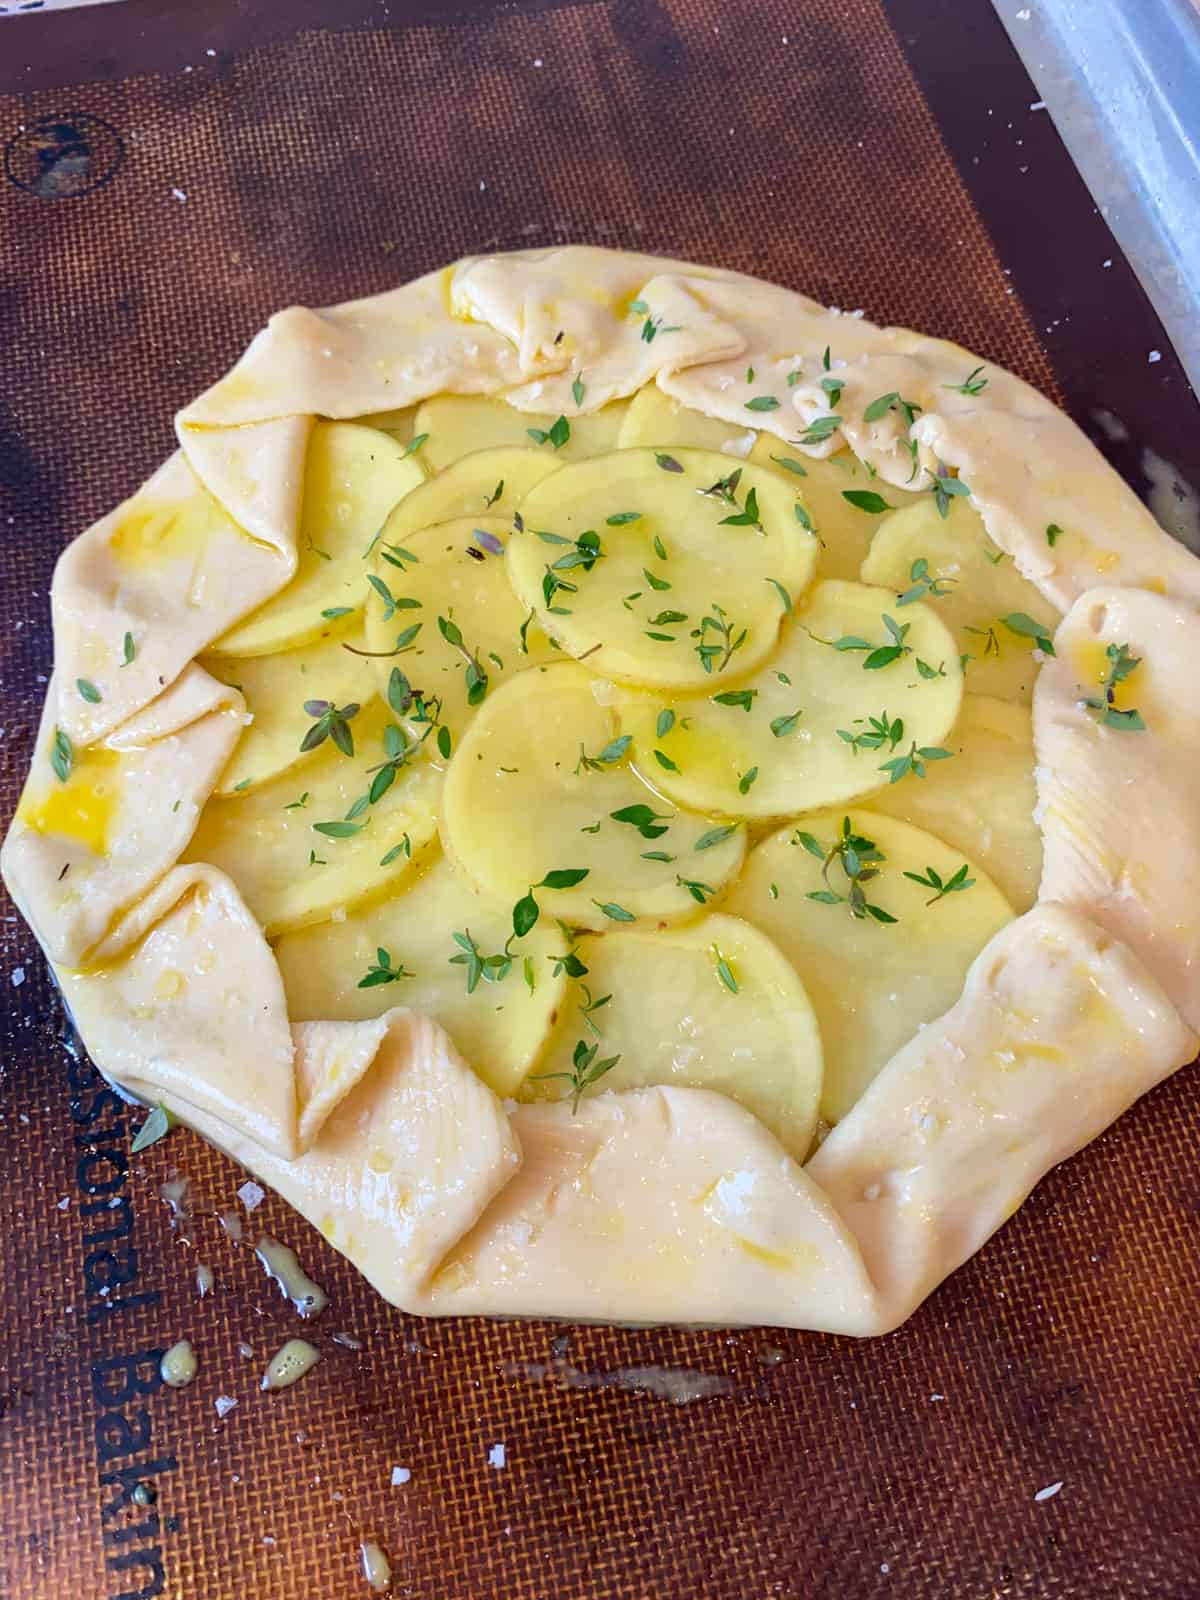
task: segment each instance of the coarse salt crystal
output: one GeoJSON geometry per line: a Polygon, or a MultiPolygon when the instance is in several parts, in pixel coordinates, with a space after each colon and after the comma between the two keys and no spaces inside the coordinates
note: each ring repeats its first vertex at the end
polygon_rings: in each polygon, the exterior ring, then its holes
{"type": "Polygon", "coordinates": [[[248,1212],[252,1212],[265,1200],[265,1190],[258,1184],[252,1181],[247,1181],[237,1190],[237,1195],[248,1212]]]}
{"type": "Polygon", "coordinates": [[[187,194],[182,190],[176,187],[171,190],[172,197],[178,201],[187,201],[187,194]]]}
{"type": "Polygon", "coordinates": [[[11,985],[15,988],[19,987],[25,982],[26,974],[23,966],[18,966],[11,970],[10,979],[11,985]]]}
{"type": "Polygon", "coordinates": [[[239,1404],[237,1398],[224,1395],[216,1397],[214,1404],[218,1417],[223,1418],[239,1404]]]}
{"type": "Polygon", "coordinates": [[[393,1466],[391,1474],[391,1486],[398,1486],[406,1484],[411,1480],[412,1474],[410,1469],[398,1466],[393,1466]]]}
{"type": "Polygon", "coordinates": [[[1063,1487],[1063,1481],[1061,1480],[1040,1489],[1035,1493],[1034,1498],[1035,1502],[1040,1503],[1044,1502],[1056,1496],[1063,1487]]]}
{"type": "Polygon", "coordinates": [[[1162,357],[1162,352],[1156,349],[1152,349],[1148,355],[1148,362],[1152,364],[1161,361],[1162,357]]]}
{"type": "Polygon", "coordinates": [[[489,1449],[487,1460],[490,1467],[497,1469],[503,1469],[506,1465],[506,1447],[504,1443],[497,1443],[489,1449]]]}
{"type": "Polygon", "coordinates": [[[57,1202],[57,1209],[64,1212],[69,1208],[70,1202],[70,1196],[68,1195],[57,1202]]]}

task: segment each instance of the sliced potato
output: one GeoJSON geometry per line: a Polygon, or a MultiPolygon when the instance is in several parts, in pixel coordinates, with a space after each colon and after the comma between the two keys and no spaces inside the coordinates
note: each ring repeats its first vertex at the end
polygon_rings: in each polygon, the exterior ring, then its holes
{"type": "Polygon", "coordinates": [[[512,932],[510,904],[481,896],[439,852],[428,869],[385,898],[351,911],[343,922],[329,922],[285,935],[276,948],[292,1020],[358,1020],[373,1017],[400,1003],[432,1017],[449,1033],[459,1051],[498,1095],[513,1095],[538,1058],[564,1000],[568,980],[562,971],[555,977],[555,957],[568,949],[561,933],[548,919],[524,938],[508,972],[498,981],[479,979],[468,993],[468,968],[453,934],[471,937],[483,957],[501,953],[512,932]],[[397,981],[361,987],[383,947],[395,968],[403,967],[412,975],[397,981]],[[531,991],[525,976],[526,957],[534,980],[531,991]]]}
{"type": "Polygon", "coordinates": [[[551,871],[587,869],[578,886],[534,889],[543,918],[559,917],[581,927],[606,928],[636,919],[679,920],[693,914],[737,872],[745,850],[742,829],[730,828],[698,853],[695,845],[713,830],[712,819],[675,811],[624,765],[622,748],[612,750],[616,729],[612,712],[597,699],[608,687],[570,663],[532,669],[510,680],[486,698],[450,760],[443,803],[442,839],[447,852],[477,887],[512,905],[551,871]],[[637,814],[648,833],[635,822],[615,820],[611,813],[639,805],[660,820],[637,814]]]}
{"type": "Polygon", "coordinates": [[[519,508],[524,526],[508,544],[509,577],[525,609],[533,609],[546,634],[600,675],[624,682],[700,690],[753,668],[774,649],[784,607],[777,583],[794,599],[805,589],[815,568],[817,543],[793,518],[793,494],[776,476],[756,468],[743,468],[712,452],[681,450],[670,456],[648,449],[623,451],[564,468],[532,491],[519,508]],[[716,493],[716,484],[740,471],[736,487],[716,493]],[[754,524],[738,524],[730,519],[753,516],[754,524]]]}
{"type": "Polygon", "coordinates": [[[827,458],[811,458],[772,435],[763,433],[750,454],[749,460],[783,474],[799,497],[821,542],[818,576],[857,581],[877,527],[896,510],[919,504],[930,497],[895,488],[872,478],[850,450],[842,450],[827,458]],[[879,496],[887,505],[882,511],[866,510],[845,496],[879,496]]]}
{"type": "Polygon", "coordinates": [[[219,658],[199,661],[216,679],[240,689],[253,719],[243,734],[214,792],[225,796],[254,787],[312,760],[314,755],[300,750],[303,738],[315,719],[304,710],[306,700],[323,699],[339,706],[369,701],[375,693],[375,678],[366,659],[344,648],[344,643],[362,644],[362,635],[343,636],[334,622],[319,640],[289,651],[267,656],[219,658]]]}
{"type": "Polygon", "coordinates": [[[377,428],[389,434],[401,444],[406,446],[414,437],[414,420],[416,409],[415,405],[363,414],[349,420],[359,425],[377,428]]]}
{"type": "Polygon", "coordinates": [[[933,835],[891,818],[862,809],[826,812],[802,819],[802,829],[828,852],[840,840],[846,814],[853,834],[871,840],[883,856],[878,876],[862,886],[867,900],[897,920],[892,924],[854,916],[847,902],[829,904],[809,898],[813,893],[847,895],[851,883],[839,856],[823,876],[822,864],[798,839],[799,830],[789,824],[753,850],[727,907],[768,934],[799,972],[819,1020],[825,1063],[821,1115],[831,1123],[845,1115],[894,1052],[959,998],[969,964],[997,930],[1011,920],[1014,912],[997,887],[974,863],[933,835]],[[947,884],[965,862],[971,887],[947,893],[931,905],[937,889],[910,881],[905,872],[926,876],[931,870],[947,884]]]}
{"type": "Polygon", "coordinates": [[[716,694],[750,694],[749,705],[625,690],[614,691],[621,731],[631,733],[637,770],[680,805],[728,816],[764,818],[794,814],[861,796],[891,781],[883,763],[920,748],[941,748],[957,716],[963,684],[952,638],[929,606],[918,603],[897,610],[892,596],[878,589],[833,580],[816,585],[807,603],[786,625],[781,645],[769,664],[727,686],[714,684],[716,694]],[[866,670],[867,650],[836,650],[827,642],[851,636],[887,648],[892,642],[882,618],[886,613],[903,629],[906,654],[882,668],[866,670]],[[903,722],[903,740],[878,750],[850,744],[838,735],[869,733],[867,718],[886,716],[903,722]],[[916,667],[918,658],[937,675],[926,679],[916,667]]]}
{"type": "Polygon", "coordinates": [[[807,1156],[815,1129],[822,1082],[822,1046],[815,1015],[798,975],[767,937],[739,918],[713,914],[690,926],[661,932],[617,932],[580,939],[577,953],[588,969],[587,977],[574,981],[544,1060],[526,1085],[526,1094],[570,1095],[574,1052],[579,1041],[598,1047],[592,1065],[618,1055],[618,1063],[596,1082],[593,1093],[662,1085],[708,1089],[727,1095],[758,1117],[798,1161],[807,1156]],[[719,961],[737,990],[722,979],[719,961]]]}
{"type": "Polygon", "coordinates": [[[872,795],[871,808],[926,829],[979,864],[992,878],[1019,913],[1028,910],[1036,900],[1042,867],[1042,836],[1035,819],[1034,750],[1031,713],[1026,706],[966,692],[956,726],[943,742],[954,754],[954,761],[929,764],[924,782],[902,782],[872,795]]]}
{"type": "Polygon", "coordinates": [[[395,571],[409,566],[403,552],[411,538],[428,526],[463,517],[500,516],[510,521],[517,505],[533,487],[561,468],[562,462],[532,448],[501,447],[482,449],[451,464],[418,487],[401,501],[382,527],[372,553],[383,571],[389,566],[395,571]]]}
{"type": "Polygon", "coordinates": [[[369,770],[386,761],[382,735],[390,720],[383,705],[375,698],[349,724],[354,740],[354,757],[347,757],[327,738],[305,769],[228,798],[213,797],[205,807],[184,860],[211,863],[229,874],[269,937],[332,916],[344,908],[383,891],[410,871],[414,860],[436,839],[441,775],[423,762],[401,769],[383,797],[347,821],[346,814],[371,787],[369,770]],[[341,838],[322,833],[315,824],[358,829],[341,838]]]}
{"type": "Polygon", "coordinates": [[[745,455],[757,436],[753,429],[746,430],[687,407],[668,396],[653,382],[641,389],[628,404],[615,444],[621,450],[642,447],[661,449],[673,447],[720,451],[731,442],[745,447],[732,452],[728,469],[732,470],[745,455]]]}
{"type": "MultiPolygon", "coordinates": [[[[475,709],[468,696],[474,695],[477,703],[509,675],[559,655],[521,606],[509,583],[503,553],[510,525],[500,518],[474,517],[439,523],[407,539],[406,548],[412,557],[401,570],[381,561],[372,568],[377,585],[368,602],[366,620],[367,649],[382,653],[392,649],[400,632],[420,623],[420,632],[399,658],[379,653],[370,659],[381,694],[386,695],[392,671],[397,665],[424,697],[440,699],[440,719],[457,741],[475,709]]],[[[419,738],[424,728],[407,722],[413,736],[419,738]]]]}
{"type": "Polygon", "coordinates": [[[421,447],[422,457],[435,473],[470,453],[498,446],[535,446],[559,464],[607,452],[615,448],[626,402],[614,402],[593,413],[567,416],[568,435],[557,449],[549,437],[543,444],[533,436],[538,433],[550,434],[557,420],[556,414],[521,412],[500,398],[477,395],[440,395],[420,404],[413,421],[414,435],[428,435],[421,447]]]}
{"type": "Polygon", "coordinates": [[[993,545],[976,510],[962,497],[953,498],[947,518],[940,517],[930,496],[919,505],[886,519],[879,527],[861,571],[862,580],[904,593],[914,584],[914,563],[925,561],[929,579],[948,585],[943,596],[929,600],[958,641],[958,652],[969,656],[967,678],[971,692],[1029,703],[1037,673],[1036,639],[1007,627],[1001,619],[1021,614],[1044,626],[1046,636],[1052,636],[1060,616],[1038,589],[1019,574],[1010,558],[993,545]]]}
{"type": "Polygon", "coordinates": [[[423,470],[394,439],[376,429],[345,423],[318,422],[314,425],[308,448],[298,543],[298,566],[293,579],[275,596],[208,647],[213,656],[256,656],[283,650],[320,636],[334,612],[335,617],[360,613],[366,596],[363,556],[379,528],[397,502],[424,479],[423,470]]]}

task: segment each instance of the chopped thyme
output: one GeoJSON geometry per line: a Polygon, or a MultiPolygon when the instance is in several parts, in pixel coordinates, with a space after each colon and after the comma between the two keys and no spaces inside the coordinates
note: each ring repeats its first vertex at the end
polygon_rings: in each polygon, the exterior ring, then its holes
{"type": "Polygon", "coordinates": [[[1055,523],[1047,524],[1045,532],[1047,544],[1053,548],[1061,536],[1063,531],[1061,527],[1055,523]]]}
{"type": "Polygon", "coordinates": [[[76,687],[81,699],[90,704],[97,704],[101,702],[102,696],[96,685],[89,680],[81,677],[76,680],[76,687]]]}
{"type": "Polygon", "coordinates": [[[1024,613],[1017,612],[1006,615],[998,620],[1013,634],[1023,637],[1033,639],[1036,647],[1049,657],[1055,656],[1055,647],[1044,626],[1024,613]]]}
{"type": "Polygon", "coordinates": [[[132,633],[127,631],[123,638],[123,659],[120,666],[127,666],[134,661],[136,652],[134,639],[132,633]]]}
{"type": "Polygon", "coordinates": [[[803,477],[808,476],[808,470],[804,465],[794,458],[777,456],[772,455],[770,459],[790,473],[803,477]]]}
{"type": "Polygon", "coordinates": [[[66,783],[71,775],[74,759],[74,752],[70,737],[62,730],[56,727],[51,746],[50,761],[53,771],[60,782],[66,783]]]}
{"type": "Polygon", "coordinates": [[[723,692],[712,697],[712,702],[719,705],[737,708],[749,713],[755,698],[758,693],[758,689],[741,689],[723,692]]]}
{"type": "Polygon", "coordinates": [[[570,423],[561,413],[554,421],[548,430],[530,428],[526,430],[528,436],[538,445],[550,444],[556,452],[568,443],[571,435],[570,423]]]}
{"type": "Polygon", "coordinates": [[[824,890],[807,892],[806,898],[823,904],[836,905],[845,904],[857,921],[870,919],[883,924],[895,923],[897,919],[885,910],[867,899],[863,886],[879,876],[881,866],[886,858],[875,842],[864,836],[855,834],[848,816],[843,816],[840,838],[827,850],[809,833],[797,829],[791,842],[799,845],[822,862],[822,877],[826,886],[824,890]],[[846,878],[847,893],[832,890],[829,873],[836,863],[846,878]]]}
{"type": "Polygon", "coordinates": [[[586,391],[586,387],[581,376],[576,376],[572,383],[572,395],[578,409],[582,406],[586,391]]]}
{"type": "Polygon", "coordinates": [[[379,866],[387,866],[402,856],[411,859],[412,852],[411,839],[406,832],[402,837],[401,841],[386,852],[379,862],[379,866]]]}
{"type": "Polygon", "coordinates": [[[681,770],[675,762],[661,750],[656,747],[652,752],[656,761],[663,770],[674,773],[678,773],[681,770]]]}
{"type": "Polygon", "coordinates": [[[739,824],[735,823],[716,826],[708,830],[699,837],[692,848],[698,852],[706,850],[719,844],[738,831],[739,824]]]}
{"type": "Polygon", "coordinates": [[[930,486],[938,513],[942,519],[946,519],[949,514],[951,499],[955,497],[969,497],[970,493],[969,487],[959,478],[952,476],[943,462],[939,461],[936,472],[931,474],[933,480],[930,486]]]}
{"type": "Polygon", "coordinates": [[[676,722],[676,713],[670,707],[659,712],[656,723],[656,737],[661,739],[670,733],[676,722]]]}
{"type": "Polygon", "coordinates": [[[615,527],[622,526],[641,520],[642,513],[635,511],[626,511],[613,514],[606,517],[606,525],[615,527]]]}
{"type": "Polygon", "coordinates": [[[906,754],[894,758],[880,765],[879,770],[889,772],[889,783],[895,784],[910,773],[919,778],[926,777],[924,762],[951,759],[953,752],[939,747],[917,747],[914,740],[906,754]]]}
{"type": "Polygon", "coordinates": [[[705,672],[710,674],[724,670],[733,655],[745,642],[748,630],[744,628],[734,637],[734,626],[721,606],[713,602],[710,614],[703,618],[699,627],[691,631],[691,637],[700,641],[695,648],[705,672]]]}
{"type": "Polygon", "coordinates": [[[963,383],[955,385],[943,385],[942,388],[969,396],[977,396],[987,385],[989,380],[985,378],[981,379],[977,376],[985,370],[984,365],[979,365],[971,372],[963,383]]]}
{"type": "Polygon", "coordinates": [[[175,1120],[160,1102],[152,1108],[136,1134],[130,1147],[131,1153],[137,1154],[164,1138],[175,1125],[175,1120]]]}
{"type": "Polygon", "coordinates": [[[802,713],[798,708],[794,713],[782,715],[771,720],[770,729],[774,737],[779,738],[786,737],[795,731],[801,717],[802,713]]]}
{"type": "Polygon", "coordinates": [[[585,1026],[595,1035],[599,1037],[602,1031],[594,1019],[594,1014],[612,1001],[612,993],[593,999],[589,986],[581,985],[583,999],[577,1004],[585,1026]]]}
{"type": "Polygon", "coordinates": [[[756,765],[740,775],[737,787],[741,795],[747,795],[757,778],[759,770],[756,765]]]}
{"type": "Polygon", "coordinates": [[[609,814],[612,820],[635,827],[640,835],[646,839],[654,839],[660,837],[667,832],[670,822],[674,820],[673,814],[659,814],[646,804],[632,804],[609,814]]]}
{"type": "MultiPolygon", "coordinates": [[[[878,718],[870,716],[866,719],[867,729],[858,733],[838,728],[837,735],[857,753],[859,749],[880,750],[886,745],[893,751],[905,733],[902,718],[890,719],[885,709],[878,718]]],[[[855,723],[860,723],[865,719],[855,719],[855,723]]]]}
{"type": "Polygon", "coordinates": [[[430,436],[428,433],[422,433],[414,436],[403,449],[401,459],[404,459],[413,454],[425,444],[430,436]]]}
{"type": "Polygon", "coordinates": [[[323,620],[335,620],[347,615],[352,614],[354,608],[350,607],[342,606],[323,609],[320,614],[323,620]]]}
{"type": "Polygon", "coordinates": [[[465,662],[465,680],[468,705],[473,707],[481,703],[486,696],[489,684],[488,674],[479,661],[478,652],[471,652],[465,644],[460,628],[453,620],[439,615],[437,619],[437,625],[443,639],[462,656],[465,662]]]}
{"type": "Polygon", "coordinates": [[[796,442],[805,445],[817,445],[828,441],[842,423],[843,419],[837,415],[826,415],[815,418],[796,442]]]}
{"type": "Polygon", "coordinates": [[[878,515],[895,508],[878,493],[864,490],[842,490],[841,497],[855,508],[865,513],[878,515]]]}
{"type": "Polygon", "coordinates": [[[616,903],[603,903],[593,899],[592,903],[607,918],[614,921],[625,923],[636,921],[635,915],[616,903]]]}
{"type": "Polygon", "coordinates": [[[700,881],[687,879],[678,874],[675,879],[677,886],[684,888],[697,903],[703,905],[712,898],[716,891],[714,887],[700,881]]]}
{"type": "Polygon", "coordinates": [[[398,610],[421,608],[421,601],[409,598],[395,598],[383,580],[373,574],[367,574],[367,580],[369,584],[382,601],[384,606],[383,621],[388,622],[398,610]]]}
{"type": "Polygon", "coordinates": [[[728,961],[722,953],[718,945],[714,943],[711,947],[711,951],[719,980],[729,992],[736,995],[739,991],[739,986],[728,961]]]}
{"type": "Polygon", "coordinates": [[[627,753],[632,741],[631,735],[625,734],[614,739],[594,757],[588,757],[581,743],[579,760],[575,769],[576,776],[585,771],[600,772],[621,762],[627,753]]]}
{"type": "Polygon", "coordinates": [[[452,932],[452,937],[461,952],[448,958],[449,964],[466,966],[467,994],[473,994],[481,980],[491,983],[503,981],[511,971],[512,957],[505,953],[484,956],[468,930],[452,932]]]}
{"type": "Polygon", "coordinates": [[[362,832],[365,825],[351,821],[343,820],[334,820],[312,824],[313,830],[333,839],[344,839],[352,837],[362,832]]]}
{"type": "Polygon", "coordinates": [[[775,578],[768,578],[763,581],[768,582],[775,590],[781,602],[785,614],[790,614],[793,608],[793,603],[789,592],[785,586],[775,578]]]}
{"type": "Polygon", "coordinates": [[[657,466],[663,470],[675,473],[682,473],[685,469],[672,455],[656,451],[655,458],[657,466]]]}
{"type": "Polygon", "coordinates": [[[780,401],[772,395],[761,395],[754,397],[745,403],[745,409],[759,413],[771,412],[780,408],[780,401]]]}
{"type": "Polygon", "coordinates": [[[298,799],[285,805],[283,809],[287,810],[302,809],[307,806],[310,796],[308,791],[304,791],[298,799]]]}

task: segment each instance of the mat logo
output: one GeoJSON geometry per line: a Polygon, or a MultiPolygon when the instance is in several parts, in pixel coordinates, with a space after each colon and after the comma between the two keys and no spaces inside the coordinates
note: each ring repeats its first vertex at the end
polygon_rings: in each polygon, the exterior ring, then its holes
{"type": "Polygon", "coordinates": [[[72,198],[92,192],[112,180],[124,160],[124,145],[116,129],[102,119],[87,113],[51,114],[23,126],[7,144],[4,153],[4,174],[19,188],[41,199],[72,198]]]}
{"type": "Polygon", "coordinates": [[[127,1189],[129,1168],[127,1107],[86,1058],[72,1034],[66,1042],[81,1218],[84,1224],[82,1269],[87,1323],[101,1343],[90,1366],[96,1470],[100,1488],[104,1554],[112,1600],[149,1600],[166,1592],[165,1536],[179,1532],[179,1518],[158,1512],[158,1479],[178,1470],[178,1459],[153,1438],[153,1417],[147,1402],[162,1389],[161,1347],[147,1347],[137,1332],[146,1311],[161,1302],[162,1290],[145,1286],[133,1237],[135,1215],[127,1189]]]}

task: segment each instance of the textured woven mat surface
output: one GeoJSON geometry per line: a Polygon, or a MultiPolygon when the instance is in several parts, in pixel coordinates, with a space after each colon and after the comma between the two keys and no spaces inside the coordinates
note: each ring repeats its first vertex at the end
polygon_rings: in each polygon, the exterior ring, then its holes
{"type": "MultiPolygon", "coordinates": [[[[566,1362],[593,1375],[652,1365],[722,1376],[727,1392],[683,1406],[621,1388],[571,1389],[535,1375],[562,1330],[537,1324],[421,1323],[391,1311],[280,1202],[269,1197],[234,1245],[214,1217],[235,1202],[241,1173],[186,1132],[131,1158],[124,1111],[68,1049],[33,941],[7,908],[0,929],[0,1117],[0,1598],[333,1600],[370,1593],[356,1567],[359,1541],[376,1537],[393,1559],[396,1593],[431,1600],[854,1600],[858,1597],[1185,1600],[1200,1593],[1200,1178],[1194,1072],[1180,1074],[1039,1190],[1003,1232],[895,1335],[871,1344],[769,1332],[572,1330],[566,1362]],[[264,1229],[293,1244],[333,1300],[316,1331],[323,1364],[285,1395],[257,1392],[266,1357],[301,1326],[260,1272],[248,1242],[264,1229]],[[200,1377],[184,1392],[156,1387],[153,1354],[183,1335],[197,1347],[200,1377]],[[175,1233],[157,1188],[175,1168],[193,1179],[195,1217],[175,1233]],[[216,1289],[201,1303],[192,1284],[198,1262],[213,1267],[216,1289]],[[157,1495],[148,1508],[131,1503],[137,1481],[157,1495]]],[[[618,0],[502,6],[347,0],[328,29],[314,0],[261,17],[233,0],[128,4],[5,23],[0,71],[1,468],[6,561],[0,571],[0,802],[8,814],[26,762],[50,658],[46,590],[56,552],[169,452],[171,412],[225,368],[272,309],[368,294],[467,252],[581,238],[723,263],[797,286],[824,300],[956,338],[1061,396],[1083,420],[1105,405],[1133,430],[1115,457],[1132,472],[1146,443],[1197,473],[1197,413],[1153,316],[1088,202],[983,0],[618,0]]]]}

